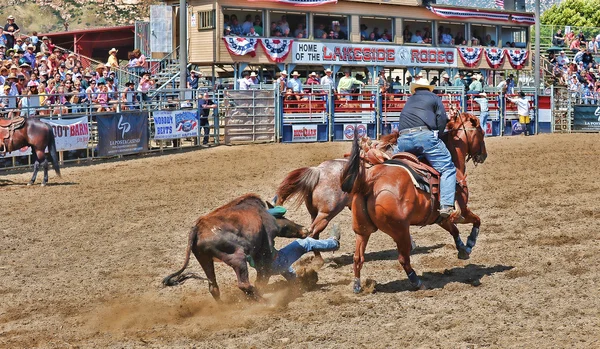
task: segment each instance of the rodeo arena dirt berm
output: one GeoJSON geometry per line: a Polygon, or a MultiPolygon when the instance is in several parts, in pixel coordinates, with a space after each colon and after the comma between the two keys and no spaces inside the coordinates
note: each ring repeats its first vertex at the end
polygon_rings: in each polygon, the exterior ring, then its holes
{"type": "Polygon", "coordinates": [[[166,0],[150,7],[150,20],[127,27],[93,28],[60,33],[31,32],[15,16],[7,14],[0,33],[0,174],[4,223],[0,231],[0,344],[1,348],[224,348],[514,348],[600,348],[600,315],[600,182],[593,179],[600,170],[600,124],[595,55],[600,38],[568,26],[541,40],[549,49],[536,58],[532,34],[535,14],[511,7],[484,9],[393,1],[383,4],[369,0],[347,1],[301,0],[254,2],[187,0],[188,14],[181,16],[177,1],[166,0]],[[187,22],[187,44],[182,44],[177,29],[182,19],[187,22]],[[538,58],[542,77],[536,86],[533,63],[538,58]]]}

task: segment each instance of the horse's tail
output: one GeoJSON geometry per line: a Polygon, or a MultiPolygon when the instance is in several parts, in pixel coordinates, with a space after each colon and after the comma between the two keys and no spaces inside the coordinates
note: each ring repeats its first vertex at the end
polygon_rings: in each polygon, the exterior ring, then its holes
{"type": "Polygon", "coordinates": [[[366,190],[366,182],[364,165],[362,164],[360,156],[360,148],[358,138],[355,134],[352,147],[352,150],[347,163],[344,167],[341,178],[341,184],[342,190],[346,193],[364,193],[366,190]]]}
{"type": "Polygon", "coordinates": [[[291,206],[293,207],[297,207],[309,197],[311,196],[316,186],[319,182],[320,176],[320,170],[316,167],[304,167],[292,171],[286,176],[277,189],[276,195],[277,195],[276,205],[281,205],[289,199],[293,199],[291,206]]]}
{"type": "Polygon", "coordinates": [[[57,152],[55,138],[54,133],[52,127],[49,127],[48,146],[49,151],[54,170],[59,177],[61,177],[58,154],[57,152]]]}
{"type": "Polygon", "coordinates": [[[189,263],[192,246],[197,242],[198,229],[197,225],[192,228],[189,236],[185,259],[183,266],[178,271],[174,273],[169,275],[163,279],[162,284],[165,286],[173,286],[178,285],[188,278],[186,277],[179,277],[173,280],[174,277],[180,276],[187,267],[189,263]]]}

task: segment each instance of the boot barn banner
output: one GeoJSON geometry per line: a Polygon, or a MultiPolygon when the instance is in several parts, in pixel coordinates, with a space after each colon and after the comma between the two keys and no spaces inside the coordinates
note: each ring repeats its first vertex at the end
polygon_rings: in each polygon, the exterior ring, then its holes
{"type": "Polygon", "coordinates": [[[90,138],[88,120],[87,116],[73,119],[62,119],[58,120],[46,119],[40,119],[44,122],[48,124],[52,127],[55,137],[56,147],[58,151],[65,151],[81,149],[86,149],[90,138]]]}
{"type": "Polygon", "coordinates": [[[107,116],[97,116],[99,142],[98,140],[98,152],[99,156],[110,156],[137,153],[148,150],[148,112],[136,112],[132,113],[120,113],[107,116]]]}
{"type": "Polygon", "coordinates": [[[344,43],[331,43],[327,42],[309,43],[295,41],[292,45],[292,62],[297,64],[344,65],[370,65],[436,67],[457,67],[457,48],[439,48],[411,46],[371,45],[344,43]]]}

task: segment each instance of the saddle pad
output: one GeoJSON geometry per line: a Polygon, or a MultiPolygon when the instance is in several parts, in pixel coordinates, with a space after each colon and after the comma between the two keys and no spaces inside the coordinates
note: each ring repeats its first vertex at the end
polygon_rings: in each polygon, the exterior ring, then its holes
{"type": "Polygon", "coordinates": [[[391,166],[400,167],[404,169],[408,172],[415,187],[428,193],[431,193],[431,188],[429,183],[424,177],[409,166],[403,162],[395,160],[386,160],[383,164],[387,166],[391,166]]]}

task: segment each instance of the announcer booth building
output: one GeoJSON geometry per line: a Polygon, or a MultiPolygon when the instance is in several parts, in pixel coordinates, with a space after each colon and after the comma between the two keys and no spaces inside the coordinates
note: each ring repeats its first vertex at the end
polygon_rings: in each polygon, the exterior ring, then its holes
{"type": "MultiPolygon", "coordinates": [[[[234,70],[236,79],[249,65],[254,71],[267,71],[272,78],[278,70],[298,70],[303,78],[312,70],[321,71],[327,67],[335,71],[345,65],[372,71],[383,69],[400,69],[413,74],[424,69],[427,76],[445,71],[452,76],[459,70],[471,69],[481,72],[485,77],[489,71],[531,69],[529,26],[535,23],[533,13],[457,7],[433,4],[426,6],[419,0],[390,0],[383,3],[377,0],[290,0],[254,1],[224,0],[220,1],[188,0],[188,50],[190,63],[206,67],[219,67],[217,73],[234,70]],[[231,27],[233,32],[243,27],[247,17],[254,25],[257,18],[262,31],[259,36],[226,35],[226,26],[231,27]],[[371,41],[369,37],[376,28],[375,39],[384,36],[390,40],[371,41]],[[289,36],[285,37],[276,32],[289,28],[289,36]],[[424,41],[412,39],[419,31],[424,41]],[[332,39],[329,34],[336,31],[341,34],[332,39]],[[231,20],[237,16],[237,25],[231,20]],[[447,32],[453,41],[448,40],[447,32]]],[[[178,1],[167,1],[173,8],[173,18],[178,21],[178,1]]],[[[173,47],[178,46],[177,26],[173,24],[173,47]]]]}

